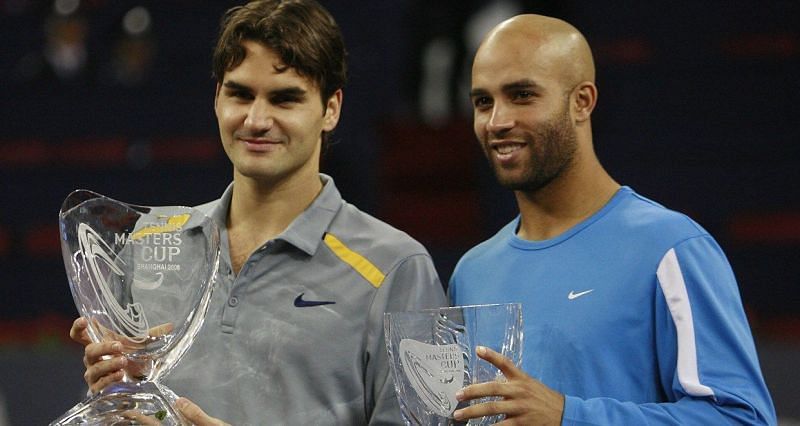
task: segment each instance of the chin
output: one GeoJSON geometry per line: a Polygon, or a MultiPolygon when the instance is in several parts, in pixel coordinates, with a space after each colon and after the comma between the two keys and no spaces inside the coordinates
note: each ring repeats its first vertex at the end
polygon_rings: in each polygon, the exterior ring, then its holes
{"type": "Polygon", "coordinates": [[[496,178],[498,182],[502,187],[513,190],[516,190],[522,187],[526,186],[527,182],[525,180],[517,178],[497,176],[496,174],[496,178]]]}

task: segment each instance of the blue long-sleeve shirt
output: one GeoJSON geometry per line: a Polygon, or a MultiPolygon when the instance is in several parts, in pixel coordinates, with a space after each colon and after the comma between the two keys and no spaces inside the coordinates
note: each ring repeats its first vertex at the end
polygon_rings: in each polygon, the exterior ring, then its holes
{"type": "Polygon", "coordinates": [[[523,370],[566,396],[563,419],[564,425],[629,424],[776,424],[776,414],[758,363],[758,359],[733,272],[721,248],[703,228],[684,215],[669,210],[623,186],[603,209],[558,237],[542,241],[524,241],[515,235],[519,222],[518,217],[490,239],[468,252],[456,267],[449,288],[452,305],[523,302],[524,335],[523,370]]]}

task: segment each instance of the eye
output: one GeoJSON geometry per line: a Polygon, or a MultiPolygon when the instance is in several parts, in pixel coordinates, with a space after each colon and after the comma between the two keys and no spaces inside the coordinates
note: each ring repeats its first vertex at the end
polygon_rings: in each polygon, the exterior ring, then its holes
{"type": "Polygon", "coordinates": [[[534,93],[530,91],[525,90],[521,90],[516,92],[513,94],[513,100],[516,101],[527,101],[534,97],[534,93]]]}
{"type": "Polygon", "coordinates": [[[278,94],[270,98],[270,102],[275,105],[279,105],[288,106],[291,104],[299,103],[302,100],[298,96],[289,94],[278,94]]]}
{"type": "Polygon", "coordinates": [[[227,92],[228,96],[239,100],[252,100],[253,98],[252,94],[246,91],[242,90],[231,90],[227,92]]]}
{"type": "Polygon", "coordinates": [[[492,99],[487,96],[478,96],[473,98],[473,107],[477,110],[484,110],[492,106],[492,99]]]}

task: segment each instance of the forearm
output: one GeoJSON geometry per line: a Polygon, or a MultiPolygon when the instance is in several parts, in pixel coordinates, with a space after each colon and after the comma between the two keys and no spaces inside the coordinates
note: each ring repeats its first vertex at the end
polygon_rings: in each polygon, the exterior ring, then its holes
{"type": "Polygon", "coordinates": [[[564,407],[563,425],[602,425],[625,424],[675,425],[698,424],[729,424],[768,425],[774,424],[774,419],[770,416],[770,407],[760,406],[731,398],[719,399],[686,397],[674,402],[636,404],[632,402],[625,402],[609,398],[598,398],[582,399],[567,395],[564,407]]]}

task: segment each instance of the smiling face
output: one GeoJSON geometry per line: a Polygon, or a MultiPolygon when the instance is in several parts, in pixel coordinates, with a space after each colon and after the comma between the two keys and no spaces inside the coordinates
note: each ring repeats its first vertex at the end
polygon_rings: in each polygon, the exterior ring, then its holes
{"type": "Polygon", "coordinates": [[[488,39],[479,50],[473,64],[471,97],[474,110],[474,130],[500,184],[512,190],[533,191],[540,189],[567,171],[572,164],[577,147],[577,138],[570,112],[570,87],[566,87],[559,78],[553,63],[540,49],[533,48],[520,37],[508,35],[488,39]]]}
{"type": "Polygon", "coordinates": [[[474,131],[500,183],[510,189],[522,191],[535,191],[568,174],[578,163],[584,149],[591,149],[591,135],[589,118],[596,96],[594,85],[594,67],[588,44],[576,29],[563,21],[538,15],[520,15],[501,24],[489,33],[480,46],[473,62],[471,98],[474,110],[474,131]]]}
{"type": "Polygon", "coordinates": [[[256,42],[242,41],[246,54],[244,60],[232,70],[226,71],[216,92],[215,109],[223,146],[234,167],[234,179],[252,179],[261,183],[274,184],[307,179],[318,179],[321,138],[322,133],[332,131],[338,122],[343,92],[337,90],[330,98],[322,101],[319,88],[307,78],[300,76],[293,68],[287,68],[272,50],[256,42]]]}

